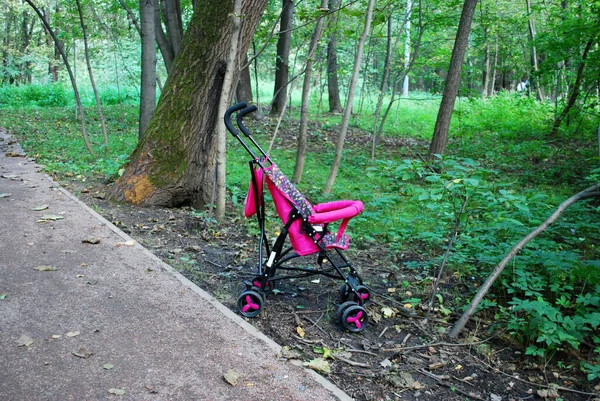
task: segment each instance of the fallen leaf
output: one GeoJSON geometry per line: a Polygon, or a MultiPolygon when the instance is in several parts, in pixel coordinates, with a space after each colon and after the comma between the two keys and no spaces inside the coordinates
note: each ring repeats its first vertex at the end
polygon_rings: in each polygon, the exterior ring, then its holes
{"type": "Polygon", "coordinates": [[[305,333],[304,329],[300,326],[297,326],[296,330],[298,334],[301,338],[304,338],[305,334],[305,333]]]}
{"type": "Polygon", "coordinates": [[[305,363],[303,365],[318,372],[326,374],[330,374],[331,372],[331,368],[329,364],[325,359],[321,358],[317,358],[305,363]]]}
{"type": "Polygon", "coordinates": [[[103,368],[107,370],[113,369],[114,367],[114,365],[109,363],[107,363],[103,365],[103,368]]]}
{"type": "Polygon", "coordinates": [[[392,366],[394,364],[387,358],[380,362],[380,366],[384,368],[387,368],[392,366]]]}
{"type": "Polygon", "coordinates": [[[35,270],[37,270],[41,272],[49,271],[53,271],[57,270],[57,268],[49,265],[42,265],[35,267],[35,270]]]}
{"type": "Polygon", "coordinates": [[[89,358],[92,354],[92,353],[87,351],[87,349],[83,346],[76,351],[72,351],[72,354],[77,357],[85,359],[89,358]]]}
{"type": "Polygon", "coordinates": [[[31,208],[32,211],[42,211],[48,209],[49,207],[49,206],[45,204],[43,205],[31,208]]]}
{"type": "Polygon", "coordinates": [[[127,392],[123,389],[112,388],[107,391],[110,393],[116,395],[125,395],[126,393],[127,392]]]}
{"type": "Polygon", "coordinates": [[[233,386],[236,386],[238,383],[239,377],[238,373],[234,370],[230,368],[223,376],[224,380],[228,383],[233,386]]]}
{"type": "Polygon", "coordinates": [[[99,244],[101,242],[100,239],[96,238],[87,238],[82,240],[82,243],[95,244],[99,244]]]}
{"type": "Polygon", "coordinates": [[[282,347],[279,357],[287,359],[299,359],[301,358],[301,354],[298,350],[292,349],[291,350],[289,346],[286,346],[282,347]]]}
{"type": "Polygon", "coordinates": [[[23,334],[19,339],[15,341],[17,344],[17,346],[22,346],[29,347],[35,341],[28,336],[29,335],[23,334]]]}
{"type": "Polygon", "coordinates": [[[0,177],[10,179],[14,179],[18,178],[18,175],[12,174],[2,174],[0,177]]]}
{"type": "Polygon", "coordinates": [[[381,309],[381,313],[382,311],[384,317],[387,318],[393,318],[395,315],[395,313],[393,309],[389,307],[384,307],[382,308],[381,309]]]}
{"type": "Polygon", "coordinates": [[[75,331],[73,332],[69,332],[65,335],[68,337],[73,337],[77,336],[81,334],[80,331],[75,331]]]}
{"type": "Polygon", "coordinates": [[[0,198],[6,198],[12,195],[9,193],[0,193],[0,198]]]}
{"type": "Polygon", "coordinates": [[[76,277],[78,278],[82,278],[85,276],[82,274],[77,274],[76,277]]]}
{"type": "Polygon", "coordinates": [[[132,239],[125,242],[118,242],[114,245],[117,247],[124,246],[133,246],[135,244],[135,240],[132,239]]]}
{"type": "Polygon", "coordinates": [[[390,293],[395,293],[397,289],[395,288],[387,288],[387,292],[390,293]]]}
{"type": "Polygon", "coordinates": [[[37,221],[40,222],[55,221],[59,220],[64,219],[64,216],[58,215],[43,215],[40,220],[37,221]]]}
{"type": "Polygon", "coordinates": [[[6,298],[8,294],[0,294],[0,300],[2,300],[6,299],[6,298]]]}
{"type": "Polygon", "coordinates": [[[62,337],[61,335],[52,335],[51,338],[54,339],[58,339],[62,337]]]}

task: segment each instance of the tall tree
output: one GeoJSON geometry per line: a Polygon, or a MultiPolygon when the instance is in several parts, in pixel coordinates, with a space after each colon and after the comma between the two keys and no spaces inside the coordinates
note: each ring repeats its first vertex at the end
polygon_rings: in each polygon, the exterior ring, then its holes
{"type": "Polygon", "coordinates": [[[96,85],[93,73],[88,43],[88,38],[86,25],[84,21],[83,12],[80,0],[76,0],[76,4],[77,8],[83,35],[85,59],[88,72],[96,103],[98,114],[100,120],[104,143],[104,152],[105,156],[108,156],[108,138],[105,121],[102,111],[99,94],[96,85]]]}
{"type": "MultiPolygon", "coordinates": [[[[122,176],[118,179],[113,187],[113,194],[116,199],[140,205],[177,206],[187,204],[202,207],[210,202],[215,182],[216,124],[222,124],[222,116],[217,113],[225,77],[231,42],[231,16],[234,4],[233,0],[224,1],[207,0],[203,7],[197,7],[186,30],[180,52],[175,61],[154,115],[142,141],[138,145],[122,176]]],[[[243,55],[246,51],[268,0],[245,0],[242,6],[243,24],[240,43],[236,50],[243,55]]],[[[231,81],[236,83],[239,72],[235,70],[231,81]]]]}
{"type": "Polygon", "coordinates": [[[139,132],[138,136],[140,140],[143,139],[144,133],[150,122],[156,106],[156,82],[157,78],[156,67],[155,32],[155,23],[154,19],[155,5],[159,0],[140,0],[139,4],[141,25],[140,29],[141,41],[141,75],[140,98],[139,132]]]}
{"type": "MultiPolygon", "coordinates": [[[[308,132],[308,123],[309,99],[313,65],[315,60],[316,52],[318,45],[322,35],[324,22],[324,16],[320,15],[317,21],[311,40],[305,66],[301,106],[300,128],[297,143],[297,151],[295,167],[292,178],[292,182],[299,183],[301,179],[305,160],[308,132]]],[[[320,11],[321,14],[327,10],[327,4],[328,0],[321,0],[320,11]]]]}
{"type": "Polygon", "coordinates": [[[455,102],[459,87],[461,71],[464,58],[468,44],[468,39],[471,25],[477,2],[477,0],[465,0],[460,19],[451,58],[443,94],[435,125],[432,141],[429,148],[429,157],[432,158],[436,154],[444,154],[448,139],[448,133],[455,102]]]}
{"type": "Polygon", "coordinates": [[[374,5],[374,0],[369,0],[367,11],[365,18],[365,25],[358,43],[354,63],[353,72],[349,87],[347,100],[342,119],[340,131],[337,140],[335,157],[323,192],[326,194],[330,193],[334,185],[341,162],[344,144],[351,115],[353,106],[354,94],[360,70],[365,43],[370,31],[374,5]]]}
{"type": "Polygon", "coordinates": [[[337,46],[338,28],[337,29],[338,19],[338,9],[340,4],[340,0],[329,0],[329,10],[335,10],[331,17],[330,22],[332,29],[327,47],[327,72],[329,111],[331,113],[337,113],[342,111],[342,106],[340,96],[338,77],[337,46]]]}
{"type": "Polygon", "coordinates": [[[278,35],[276,63],[275,64],[276,68],[274,90],[271,110],[270,115],[274,116],[278,116],[283,112],[287,99],[287,88],[289,77],[289,57],[291,42],[292,26],[294,11],[294,4],[293,0],[282,0],[282,8],[280,22],[280,31],[278,35]]]}
{"type": "Polygon", "coordinates": [[[92,148],[86,130],[85,116],[83,107],[77,86],[76,80],[67,57],[64,48],[63,43],[60,41],[50,25],[47,18],[44,14],[35,4],[32,0],[25,0],[32,8],[41,19],[47,32],[53,39],[55,47],[60,54],[62,58],[69,75],[73,89],[76,102],[80,115],[82,130],[82,135],[84,139],[87,150],[92,155],[96,155],[92,148]]]}

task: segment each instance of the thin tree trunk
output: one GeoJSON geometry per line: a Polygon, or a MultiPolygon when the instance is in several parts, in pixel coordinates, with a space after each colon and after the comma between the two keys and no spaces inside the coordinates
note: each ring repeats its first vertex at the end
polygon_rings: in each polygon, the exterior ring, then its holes
{"type": "Polygon", "coordinates": [[[170,75],[175,57],[175,53],[172,44],[167,37],[163,30],[162,25],[161,14],[159,0],[155,0],[154,5],[154,25],[155,39],[161,53],[166,70],[168,75],[170,75]]]}
{"type": "Polygon", "coordinates": [[[536,95],[539,100],[543,100],[545,97],[544,89],[539,83],[537,76],[538,68],[538,61],[537,52],[535,44],[535,40],[536,36],[535,26],[533,18],[531,14],[531,5],[530,0],[526,0],[526,4],[528,16],[528,20],[529,36],[531,44],[531,65],[534,73],[531,76],[531,85],[536,91],[536,95]]]}
{"type": "MultiPolygon", "coordinates": [[[[392,39],[393,33],[393,14],[388,15],[387,28],[387,38],[386,55],[384,64],[384,71],[381,83],[378,99],[374,116],[374,121],[373,125],[372,138],[371,161],[374,161],[375,148],[377,145],[378,138],[377,131],[377,126],[381,113],[383,101],[388,88],[389,73],[391,64],[392,53],[394,48],[392,39]]],[[[410,48],[409,53],[410,55],[410,48]]]]}
{"type": "Polygon", "coordinates": [[[139,128],[138,138],[141,141],[153,115],[156,105],[156,89],[157,83],[155,37],[155,7],[158,0],[140,0],[139,5],[140,9],[141,31],[141,44],[142,66],[141,70],[140,103],[139,128]]]}
{"type": "MultiPolygon", "coordinates": [[[[412,0],[407,0],[406,6],[407,8],[406,12],[405,27],[405,38],[404,61],[404,68],[407,69],[410,62],[410,54],[411,42],[410,38],[411,24],[412,0]]],[[[402,95],[407,98],[409,94],[409,78],[408,74],[406,74],[403,81],[403,88],[402,95]]]]}
{"type": "Polygon", "coordinates": [[[181,18],[181,9],[180,0],[161,0],[162,11],[165,24],[167,31],[167,35],[172,47],[174,56],[177,56],[180,50],[183,36],[183,26],[181,18]]]}
{"type": "Polygon", "coordinates": [[[498,52],[499,48],[498,41],[498,34],[496,34],[494,59],[492,71],[491,85],[489,85],[488,90],[488,96],[492,96],[494,94],[496,78],[498,59],[498,52]]]}
{"type": "Polygon", "coordinates": [[[490,43],[486,40],[485,48],[484,65],[481,95],[484,100],[488,94],[488,90],[490,79],[491,66],[490,57],[490,43]]]}
{"type": "Polygon", "coordinates": [[[104,152],[105,156],[108,156],[108,139],[105,121],[102,111],[99,95],[95,82],[90,58],[89,53],[88,43],[87,36],[87,30],[84,22],[83,13],[81,5],[80,0],[76,0],[77,7],[83,34],[85,58],[91,85],[94,93],[97,108],[102,130],[104,143],[104,152]]]}
{"type": "MultiPolygon", "coordinates": [[[[237,61],[240,38],[242,11],[242,0],[234,0],[234,7],[231,16],[232,22],[231,39],[226,69],[219,101],[218,116],[223,116],[231,103],[235,86],[234,78],[237,74],[238,65],[237,61]]],[[[220,119],[218,120],[215,128],[217,137],[216,156],[216,219],[221,220],[225,217],[226,197],[226,131],[225,126],[220,119]]]]}
{"type": "Polygon", "coordinates": [[[432,141],[429,148],[429,158],[431,159],[437,154],[444,154],[448,139],[448,133],[455,102],[459,89],[462,66],[468,43],[468,38],[472,21],[476,6],[478,0],[465,0],[463,7],[454,45],[444,90],[434,130],[432,141]]]}
{"type": "MultiPolygon", "coordinates": [[[[327,48],[327,80],[329,108],[329,113],[338,113],[342,111],[342,107],[340,98],[338,78],[337,51],[337,41],[338,33],[337,28],[338,16],[337,11],[331,15],[330,23],[333,28],[327,48]]],[[[329,0],[329,4],[328,6],[330,10],[337,10],[341,0],[329,0]]]]}
{"type": "Polygon", "coordinates": [[[336,145],[336,153],[324,190],[324,194],[330,193],[334,185],[341,162],[344,144],[353,105],[354,94],[361,65],[365,42],[370,30],[374,4],[374,0],[369,0],[366,16],[365,26],[359,41],[354,64],[353,72],[349,88],[347,101],[342,120],[342,124],[336,145]]]}
{"type": "Polygon", "coordinates": [[[271,116],[278,116],[281,114],[287,99],[287,88],[289,77],[289,58],[291,39],[291,29],[294,12],[294,4],[293,0],[282,0],[282,6],[280,26],[280,31],[277,44],[276,72],[275,77],[274,93],[272,103],[272,107],[270,113],[271,116]]]}
{"type": "Polygon", "coordinates": [[[559,206],[551,216],[539,226],[531,232],[515,245],[495,268],[483,285],[480,288],[467,309],[455,324],[449,333],[449,338],[456,338],[460,333],[466,324],[475,312],[480,302],[485,296],[493,284],[513,257],[531,241],[544,231],[570,206],[578,201],[592,197],[600,197],[600,184],[597,184],[582,191],[563,202],[559,206]]]}
{"type": "Polygon", "coordinates": [[[68,61],[66,54],[64,53],[63,46],[50,26],[45,19],[43,14],[31,0],[25,0],[34,10],[44,24],[47,31],[51,36],[54,41],[56,49],[59,51],[69,75],[73,88],[77,106],[80,112],[81,123],[82,127],[82,135],[84,139],[87,150],[93,157],[95,155],[86,132],[85,116],[78,89],[77,88],[75,77],[68,61]]]}
{"type": "Polygon", "coordinates": [[[568,114],[571,109],[574,105],[580,93],[581,89],[581,85],[583,78],[583,74],[585,67],[588,54],[593,45],[595,41],[595,35],[587,43],[581,58],[581,61],[579,65],[575,82],[567,103],[567,104],[561,113],[556,119],[554,123],[553,128],[550,135],[552,136],[556,135],[561,124],[564,119],[568,114]]]}
{"type": "Polygon", "coordinates": [[[240,72],[240,77],[236,87],[236,100],[239,102],[245,102],[249,104],[253,102],[253,97],[250,72],[250,67],[247,54],[246,54],[243,61],[242,65],[245,66],[240,72]]]}
{"type": "MultiPolygon", "coordinates": [[[[305,160],[308,134],[307,132],[309,105],[309,99],[313,65],[317,48],[323,32],[324,18],[322,14],[318,19],[312,36],[306,61],[302,94],[300,128],[297,143],[297,151],[295,167],[292,179],[293,183],[299,183],[301,179],[305,160]]],[[[321,0],[321,9],[326,11],[328,0],[321,0]]]]}

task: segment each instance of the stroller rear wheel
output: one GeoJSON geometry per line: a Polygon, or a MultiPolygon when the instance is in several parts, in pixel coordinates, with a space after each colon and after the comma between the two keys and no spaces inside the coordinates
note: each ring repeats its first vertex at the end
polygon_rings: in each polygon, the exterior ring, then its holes
{"type": "Polygon", "coordinates": [[[237,302],[238,309],[242,315],[249,318],[257,316],[261,312],[263,305],[263,299],[262,295],[255,291],[244,291],[239,295],[237,302]]]}
{"type": "Polygon", "coordinates": [[[356,287],[356,291],[352,291],[352,288],[347,284],[343,284],[340,288],[340,300],[343,304],[348,301],[353,301],[361,305],[365,305],[368,304],[371,298],[371,294],[370,289],[366,286],[361,284],[356,287]]]}
{"type": "Polygon", "coordinates": [[[359,305],[354,305],[346,308],[342,315],[341,323],[343,328],[356,333],[361,332],[367,327],[368,321],[368,315],[366,309],[359,305]]]}

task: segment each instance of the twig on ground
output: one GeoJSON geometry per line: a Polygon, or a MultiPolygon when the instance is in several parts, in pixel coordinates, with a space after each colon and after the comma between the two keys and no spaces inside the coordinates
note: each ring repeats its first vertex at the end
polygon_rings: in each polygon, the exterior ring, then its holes
{"type": "Polygon", "coordinates": [[[314,327],[315,327],[324,334],[329,336],[332,339],[330,340],[335,340],[333,336],[330,332],[325,331],[322,327],[318,325],[318,321],[314,321],[314,320],[306,316],[303,316],[304,319],[312,323],[314,327]]]}
{"type": "Polygon", "coordinates": [[[386,326],[379,335],[378,338],[381,338],[384,334],[389,328],[389,326],[386,326]]]}
{"type": "Polygon", "coordinates": [[[343,362],[352,366],[366,368],[370,368],[370,365],[368,364],[354,361],[335,355],[334,354],[333,358],[338,361],[343,362]]]}
{"type": "Polygon", "coordinates": [[[422,374],[435,380],[439,384],[446,387],[450,388],[454,391],[463,395],[470,398],[481,401],[487,401],[476,394],[464,391],[457,387],[453,386],[445,381],[450,377],[446,376],[439,376],[429,372],[423,369],[419,369],[417,372],[422,374]]]}

